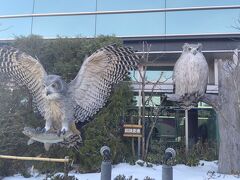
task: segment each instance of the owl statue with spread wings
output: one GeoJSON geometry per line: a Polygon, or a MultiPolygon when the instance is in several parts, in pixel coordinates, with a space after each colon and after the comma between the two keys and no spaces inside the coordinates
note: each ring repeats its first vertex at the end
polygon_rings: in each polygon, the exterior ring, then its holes
{"type": "Polygon", "coordinates": [[[140,57],[136,55],[133,49],[127,47],[123,47],[115,45],[108,45],[98,50],[89,57],[85,59],[77,75],[70,83],[66,83],[61,76],[47,74],[44,68],[38,60],[27,54],[15,48],[6,46],[0,47],[0,72],[5,73],[20,84],[25,85],[33,97],[33,100],[37,107],[40,113],[46,121],[45,126],[41,131],[46,132],[52,129],[57,130],[58,134],[63,134],[71,130],[75,134],[79,134],[79,132],[76,128],[75,123],[79,122],[84,123],[91,120],[94,115],[104,106],[110,95],[113,85],[121,81],[129,71],[135,69],[138,65],[140,57]]]}

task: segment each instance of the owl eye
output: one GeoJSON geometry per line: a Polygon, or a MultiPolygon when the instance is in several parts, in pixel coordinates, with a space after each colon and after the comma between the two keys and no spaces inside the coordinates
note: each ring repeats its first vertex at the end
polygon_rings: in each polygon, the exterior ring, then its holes
{"type": "Polygon", "coordinates": [[[54,88],[57,88],[57,84],[55,83],[54,82],[51,86],[54,88]]]}

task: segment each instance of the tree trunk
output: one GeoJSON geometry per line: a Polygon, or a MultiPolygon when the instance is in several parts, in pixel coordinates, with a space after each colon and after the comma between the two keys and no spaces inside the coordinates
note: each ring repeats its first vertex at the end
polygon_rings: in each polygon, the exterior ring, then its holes
{"type": "Polygon", "coordinates": [[[219,158],[219,162],[218,171],[225,174],[240,174],[240,134],[239,103],[239,94],[238,85],[240,85],[240,78],[238,75],[239,67],[236,67],[233,71],[229,71],[224,68],[227,62],[219,61],[219,95],[220,107],[217,111],[220,136],[219,158]]]}
{"type": "Polygon", "coordinates": [[[213,106],[217,113],[217,117],[219,128],[220,142],[219,153],[219,157],[218,172],[225,174],[240,174],[240,154],[239,156],[240,148],[240,103],[240,92],[238,87],[240,84],[240,76],[238,75],[240,70],[239,63],[234,64],[236,65],[231,64],[232,62],[219,60],[218,67],[219,73],[218,71],[219,77],[219,92],[218,96],[210,95],[205,95],[202,100],[203,101],[213,106]]]}
{"type": "MultiPolygon", "coordinates": [[[[145,98],[145,94],[144,90],[145,84],[145,80],[143,80],[142,83],[142,88],[143,86],[142,93],[142,114],[141,112],[142,118],[142,159],[145,160],[144,158],[145,156],[145,101],[146,103],[145,98]]],[[[145,78],[145,75],[144,76],[145,78]]]]}
{"type": "Polygon", "coordinates": [[[144,156],[144,160],[146,160],[148,154],[150,139],[151,138],[155,125],[156,127],[156,121],[157,121],[156,117],[152,117],[155,119],[153,120],[152,121],[151,127],[146,140],[146,144],[144,156]]]}

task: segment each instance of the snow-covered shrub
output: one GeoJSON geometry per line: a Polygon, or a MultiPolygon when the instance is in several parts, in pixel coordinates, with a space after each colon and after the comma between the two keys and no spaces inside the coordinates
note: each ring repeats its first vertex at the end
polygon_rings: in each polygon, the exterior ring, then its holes
{"type": "Polygon", "coordinates": [[[147,176],[147,177],[144,178],[144,180],[155,180],[155,179],[147,176]]]}
{"type": "Polygon", "coordinates": [[[64,177],[64,175],[60,174],[56,175],[55,177],[55,175],[51,177],[51,180],[77,180],[79,179],[74,176],[70,176],[64,177]]]}
{"type": "MultiPolygon", "coordinates": [[[[115,177],[114,180],[133,180],[133,177],[132,179],[132,177],[131,175],[128,179],[125,175],[119,175],[115,177]]],[[[135,180],[139,180],[138,179],[134,179],[135,180]]]]}
{"type": "MultiPolygon", "coordinates": [[[[131,176],[127,178],[125,175],[118,175],[118,176],[113,179],[116,180],[139,180],[136,178],[132,179],[134,178],[131,176]]],[[[142,180],[155,180],[155,179],[147,176],[142,180]]]]}

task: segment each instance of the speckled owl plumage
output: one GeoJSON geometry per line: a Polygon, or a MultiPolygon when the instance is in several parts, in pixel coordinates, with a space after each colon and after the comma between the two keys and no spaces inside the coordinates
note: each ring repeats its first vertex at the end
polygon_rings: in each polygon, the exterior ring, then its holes
{"type": "Polygon", "coordinates": [[[79,133],[74,126],[75,122],[85,122],[90,121],[95,114],[104,106],[112,90],[113,85],[121,81],[130,70],[135,69],[138,65],[140,57],[136,55],[132,49],[127,47],[121,47],[114,45],[108,45],[98,50],[85,60],[82,65],[80,70],[74,80],[73,80],[68,84],[64,82],[60,76],[54,75],[48,75],[39,61],[31,56],[12,47],[0,47],[0,71],[6,74],[17,81],[20,84],[25,85],[32,95],[39,111],[46,121],[45,130],[61,130],[61,132],[72,130],[75,135],[79,133]]]}

